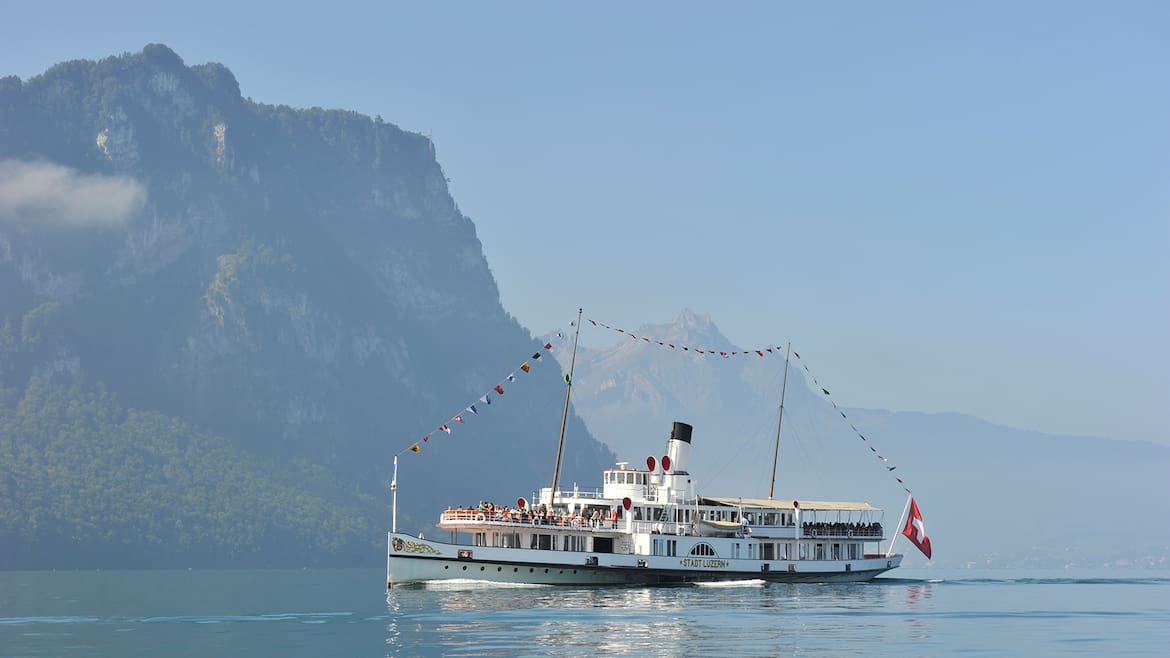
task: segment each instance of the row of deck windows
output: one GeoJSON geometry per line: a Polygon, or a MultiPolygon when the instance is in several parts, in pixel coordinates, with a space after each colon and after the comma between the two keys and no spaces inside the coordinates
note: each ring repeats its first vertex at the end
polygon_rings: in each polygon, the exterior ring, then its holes
{"type": "MultiPolygon", "coordinates": [[[[862,544],[856,542],[844,543],[800,543],[795,551],[791,542],[748,542],[746,552],[739,541],[732,544],[730,559],[736,559],[789,560],[793,559],[808,560],[821,560],[862,559],[862,544]],[[760,553],[757,558],[757,545],[760,553]]],[[[652,554],[662,556],[675,556],[677,552],[677,540],[661,539],[653,539],[652,544],[652,554]]],[[[709,544],[699,543],[692,548],[689,554],[693,556],[717,556],[716,552],[709,544]]]]}
{"type": "MultiPolygon", "coordinates": [[[[734,542],[731,547],[731,560],[743,557],[748,559],[779,560],[823,560],[860,559],[863,555],[861,542],[802,542],[795,544],[791,542],[747,542],[747,551],[742,550],[742,542],[734,542]]],[[[490,533],[493,547],[572,551],[583,552],[589,550],[588,537],[579,535],[530,534],[524,547],[520,533],[490,533]]],[[[672,557],[678,555],[678,539],[654,538],[652,542],[652,555],[672,557]]],[[[706,542],[700,542],[690,549],[689,556],[718,557],[716,550],[706,542]]],[[[487,546],[487,533],[474,533],[473,542],[474,546],[487,546]]]]}
{"type": "Polygon", "coordinates": [[[643,485],[647,484],[649,474],[644,472],[624,471],[608,471],[604,473],[604,482],[607,484],[624,484],[643,485]]]}
{"type": "MultiPolygon", "coordinates": [[[[526,548],[542,550],[558,550],[583,552],[588,550],[588,537],[577,535],[532,534],[528,536],[527,547],[523,544],[521,535],[517,533],[491,533],[492,547],[509,548],[526,548]]],[[[474,533],[473,546],[487,546],[487,533],[474,533]]]]}

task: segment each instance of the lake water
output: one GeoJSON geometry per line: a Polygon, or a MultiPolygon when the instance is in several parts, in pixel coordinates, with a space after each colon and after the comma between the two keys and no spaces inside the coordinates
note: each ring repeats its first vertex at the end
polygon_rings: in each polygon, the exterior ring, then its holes
{"type": "Polygon", "coordinates": [[[862,584],[820,585],[765,585],[756,581],[723,586],[574,588],[449,585],[440,589],[386,591],[381,570],[0,572],[0,656],[403,656],[426,655],[483,656],[551,655],[754,656],[792,655],[859,656],[1017,655],[1170,656],[1170,572],[1116,569],[1101,573],[899,570],[893,576],[862,584]]]}

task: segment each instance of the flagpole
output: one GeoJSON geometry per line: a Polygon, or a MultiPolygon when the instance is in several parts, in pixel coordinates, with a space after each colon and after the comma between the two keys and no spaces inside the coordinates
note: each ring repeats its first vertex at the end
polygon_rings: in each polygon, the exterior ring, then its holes
{"type": "Polygon", "coordinates": [[[577,349],[583,309],[579,308],[576,330],[569,372],[566,378],[567,385],[561,425],[556,459],[550,492],[549,505],[550,511],[553,506],[562,455],[566,424],[569,407],[573,373],[575,366],[575,358],[577,349]]]}
{"type": "Polygon", "coordinates": [[[786,358],[779,409],[779,414],[771,476],[768,499],[772,501],[773,495],[776,471],[777,467],[779,443],[782,423],[787,374],[789,363],[789,355],[792,343],[788,342],[786,350],[786,358]]]}
{"type": "Polygon", "coordinates": [[[901,533],[901,529],[908,513],[912,499],[912,495],[908,493],[908,497],[901,517],[895,529],[894,535],[885,557],[891,557],[894,544],[901,533]]]}
{"type": "Polygon", "coordinates": [[[398,462],[398,455],[395,455],[393,462],[393,473],[391,485],[392,497],[392,532],[397,533],[396,520],[397,478],[398,462]]]}

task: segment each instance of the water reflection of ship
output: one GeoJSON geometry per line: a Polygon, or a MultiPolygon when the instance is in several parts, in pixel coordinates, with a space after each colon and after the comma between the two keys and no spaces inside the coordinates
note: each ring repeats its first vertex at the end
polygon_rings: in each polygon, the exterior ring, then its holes
{"type": "MultiPolygon", "coordinates": [[[[931,596],[931,586],[892,579],[890,583],[846,584],[770,584],[711,588],[674,587],[584,588],[469,586],[445,589],[394,589],[387,598],[392,622],[387,627],[387,644],[393,653],[477,653],[481,655],[513,655],[518,647],[545,652],[579,654],[625,654],[673,656],[761,652],[771,655],[826,652],[826,641],[860,647],[889,630],[890,612],[920,605],[931,596]],[[736,629],[734,638],[726,637],[729,626],[736,629]],[[850,623],[841,624],[844,614],[850,623]]],[[[933,632],[928,620],[910,620],[914,636],[928,637],[933,632]]]]}

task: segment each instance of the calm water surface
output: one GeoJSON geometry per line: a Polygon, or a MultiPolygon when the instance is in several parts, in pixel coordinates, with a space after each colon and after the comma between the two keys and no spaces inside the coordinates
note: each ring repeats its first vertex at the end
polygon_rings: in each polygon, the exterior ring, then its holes
{"type": "Polygon", "coordinates": [[[19,572],[0,573],[0,656],[399,656],[428,655],[485,656],[611,654],[673,656],[862,655],[866,656],[1009,655],[1170,656],[1170,573],[1132,570],[1099,573],[901,570],[893,577],[862,584],[822,585],[768,585],[751,581],[734,585],[663,588],[628,587],[596,588],[509,587],[452,584],[438,589],[384,591],[381,570],[19,572]]]}

